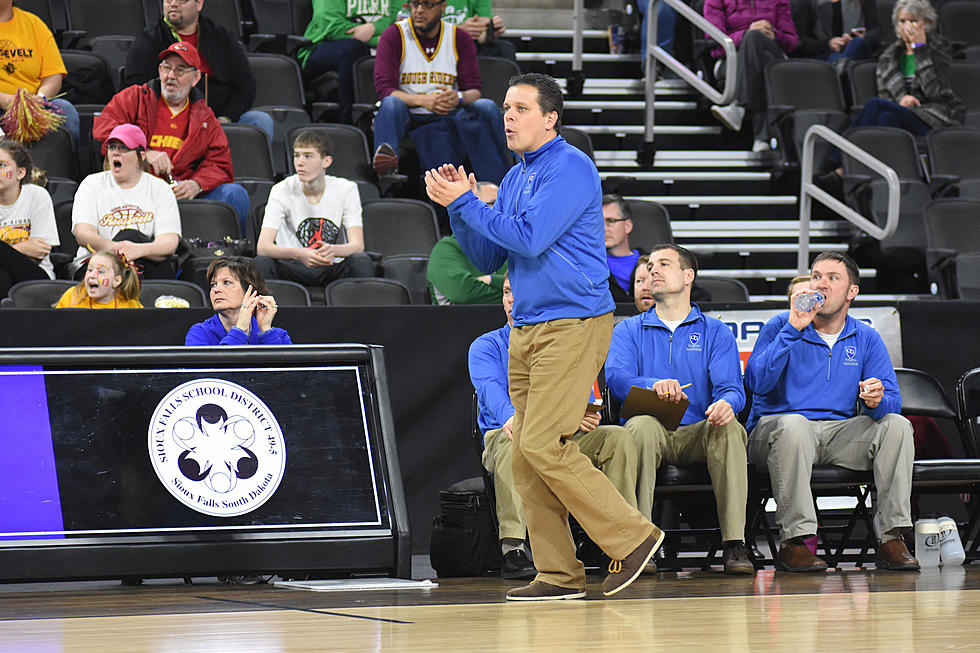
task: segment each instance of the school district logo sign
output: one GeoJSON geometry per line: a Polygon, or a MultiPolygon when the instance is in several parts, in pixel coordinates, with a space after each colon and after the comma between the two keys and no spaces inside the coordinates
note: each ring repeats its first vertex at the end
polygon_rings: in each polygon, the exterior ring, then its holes
{"type": "Polygon", "coordinates": [[[286,455],[282,431],[270,409],[251,391],[232,382],[209,378],[187,382],[173,389],[159,403],[152,416],[148,431],[148,443],[151,462],[160,481],[174,497],[197,512],[218,517],[230,517],[249,513],[265,503],[276,491],[283,477],[286,455]]]}

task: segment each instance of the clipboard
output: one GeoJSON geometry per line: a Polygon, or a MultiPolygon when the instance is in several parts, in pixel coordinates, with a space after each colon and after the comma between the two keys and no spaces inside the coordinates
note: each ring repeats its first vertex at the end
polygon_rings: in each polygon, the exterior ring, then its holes
{"type": "Polygon", "coordinates": [[[619,416],[623,419],[628,419],[636,415],[650,415],[656,417],[669,432],[677,429],[690,403],[688,399],[675,403],[661,399],[657,393],[650,389],[632,386],[620,410],[619,416]]]}

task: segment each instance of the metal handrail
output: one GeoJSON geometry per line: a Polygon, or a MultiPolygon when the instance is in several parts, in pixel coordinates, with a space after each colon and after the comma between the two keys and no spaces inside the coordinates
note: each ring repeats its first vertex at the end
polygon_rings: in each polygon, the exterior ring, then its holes
{"type": "Polygon", "coordinates": [[[649,0],[647,11],[647,31],[646,76],[645,81],[646,107],[644,141],[649,144],[654,140],[654,103],[657,61],[661,62],[702,95],[710,100],[713,104],[726,105],[734,99],[737,70],[736,49],[732,38],[681,0],[649,0]],[[657,45],[657,10],[660,2],[667,2],[676,12],[701,29],[713,40],[720,44],[724,52],[725,79],[723,88],[720,93],[681,62],[657,45]]]}
{"type": "Polygon", "coordinates": [[[805,274],[809,269],[809,236],[812,199],[817,200],[876,239],[882,240],[894,234],[898,226],[900,203],[900,184],[897,173],[890,167],[850,141],[823,125],[813,125],[807,131],[804,137],[801,174],[798,273],[805,274]],[[814,156],[815,141],[820,137],[885,178],[888,188],[887,218],[883,229],[826,192],[813,184],[814,156]]]}

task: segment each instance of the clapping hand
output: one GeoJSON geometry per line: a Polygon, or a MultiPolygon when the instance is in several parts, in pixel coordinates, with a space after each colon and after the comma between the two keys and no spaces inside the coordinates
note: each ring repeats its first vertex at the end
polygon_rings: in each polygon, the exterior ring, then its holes
{"type": "Polygon", "coordinates": [[[470,190],[475,194],[476,188],[476,179],[474,174],[467,174],[462,165],[457,168],[445,163],[443,166],[429,170],[425,174],[426,191],[429,198],[442,206],[447,206],[470,190]]]}

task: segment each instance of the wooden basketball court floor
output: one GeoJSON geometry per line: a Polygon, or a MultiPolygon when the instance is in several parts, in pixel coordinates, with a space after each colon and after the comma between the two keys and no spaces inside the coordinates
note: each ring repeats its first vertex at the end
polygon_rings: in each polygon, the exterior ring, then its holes
{"type": "Polygon", "coordinates": [[[615,598],[601,599],[598,576],[590,577],[588,600],[535,603],[507,603],[502,595],[516,583],[495,578],[439,579],[437,589],[355,592],[316,592],[277,588],[271,585],[228,586],[209,578],[187,585],[178,579],[157,579],[138,586],[123,586],[117,581],[0,585],[0,653],[20,653],[72,651],[236,652],[321,651],[586,651],[897,651],[980,650],[980,565],[914,573],[902,573],[850,568],[817,574],[790,574],[766,568],[753,577],[728,577],[718,572],[667,572],[642,578],[615,598]]]}

